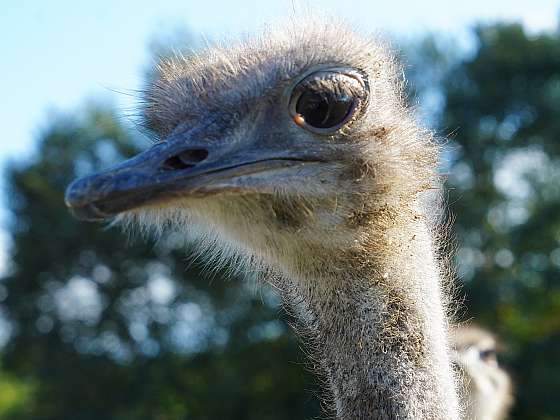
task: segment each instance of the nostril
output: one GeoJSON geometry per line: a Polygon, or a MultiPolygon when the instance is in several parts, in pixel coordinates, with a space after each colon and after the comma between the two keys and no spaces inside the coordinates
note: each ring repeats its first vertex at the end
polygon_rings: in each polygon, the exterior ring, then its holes
{"type": "Polygon", "coordinates": [[[187,169],[191,168],[208,157],[208,151],[204,149],[195,149],[191,150],[187,150],[182,152],[177,155],[172,156],[164,161],[163,168],[167,170],[174,170],[187,169]]]}
{"type": "Polygon", "coordinates": [[[208,151],[204,149],[196,149],[192,150],[188,150],[181,153],[178,156],[181,161],[187,164],[195,164],[200,162],[204,160],[208,157],[208,151]]]}
{"type": "Polygon", "coordinates": [[[187,169],[192,167],[195,165],[190,164],[186,164],[183,162],[181,160],[178,156],[173,156],[167,159],[166,159],[162,166],[163,170],[174,170],[187,169]]]}

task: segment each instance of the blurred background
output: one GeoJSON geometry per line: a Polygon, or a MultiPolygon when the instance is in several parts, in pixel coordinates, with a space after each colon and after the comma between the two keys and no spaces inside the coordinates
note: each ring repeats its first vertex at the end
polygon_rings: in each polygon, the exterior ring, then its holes
{"type": "MultiPolygon", "coordinates": [[[[173,234],[151,243],[96,224],[80,223],[71,218],[63,204],[63,191],[71,179],[107,166],[146,147],[151,141],[136,127],[138,91],[149,77],[155,59],[176,49],[190,53],[210,41],[254,33],[294,11],[291,1],[266,2],[210,0],[204,2],[164,0],[74,2],[61,0],[47,1],[3,1],[0,16],[0,119],[3,132],[0,142],[1,186],[0,203],[0,419],[119,419],[302,419],[321,415],[317,386],[273,293],[250,278],[232,278],[224,272],[209,272],[189,259],[189,247],[173,234]]],[[[455,217],[459,281],[457,319],[474,321],[497,333],[505,346],[500,360],[513,377],[516,393],[513,419],[560,419],[560,61],[559,0],[507,0],[455,2],[440,0],[376,2],[371,0],[307,1],[305,8],[340,15],[365,32],[383,31],[401,57],[409,80],[410,99],[418,108],[420,118],[448,139],[442,171],[447,176],[447,197],[455,217]]]]}

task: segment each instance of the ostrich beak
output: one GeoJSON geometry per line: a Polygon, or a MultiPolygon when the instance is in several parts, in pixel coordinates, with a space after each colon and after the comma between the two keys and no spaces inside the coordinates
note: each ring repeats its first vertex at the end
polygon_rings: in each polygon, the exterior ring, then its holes
{"type": "Polygon", "coordinates": [[[246,142],[216,141],[197,142],[192,140],[192,133],[180,135],[174,135],[132,158],[108,170],[76,180],[67,188],[65,198],[66,204],[76,218],[89,221],[102,220],[126,211],[145,206],[163,204],[178,198],[191,197],[198,197],[227,192],[234,193],[271,192],[280,180],[275,178],[283,169],[300,167],[322,161],[319,148],[303,144],[290,148],[271,141],[246,142]]]}

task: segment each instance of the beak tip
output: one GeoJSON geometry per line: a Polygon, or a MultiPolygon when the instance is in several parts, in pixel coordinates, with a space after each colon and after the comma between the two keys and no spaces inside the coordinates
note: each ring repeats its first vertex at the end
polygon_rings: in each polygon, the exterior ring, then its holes
{"type": "Polygon", "coordinates": [[[66,189],[64,199],[65,203],[67,207],[72,208],[82,205],[86,200],[84,200],[85,197],[82,179],[77,179],[70,184],[66,189]]]}
{"type": "Polygon", "coordinates": [[[100,221],[106,219],[108,216],[102,212],[99,208],[88,199],[86,184],[84,185],[83,179],[78,179],[70,184],[67,188],[65,194],[64,201],[70,212],[76,219],[84,221],[100,221]]]}

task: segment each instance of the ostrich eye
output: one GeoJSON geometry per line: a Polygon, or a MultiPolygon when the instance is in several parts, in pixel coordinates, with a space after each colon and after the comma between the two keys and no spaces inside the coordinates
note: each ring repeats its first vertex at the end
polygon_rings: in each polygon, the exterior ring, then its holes
{"type": "Polygon", "coordinates": [[[492,362],[496,360],[497,354],[496,356],[496,351],[493,349],[489,349],[485,350],[481,350],[480,353],[480,357],[483,361],[488,362],[492,362]]]}
{"type": "Polygon", "coordinates": [[[310,74],[297,84],[292,92],[289,106],[291,114],[297,124],[313,132],[321,134],[330,134],[338,130],[352,119],[358,109],[362,107],[367,98],[367,85],[363,75],[352,69],[338,69],[324,70],[310,74]]]}

